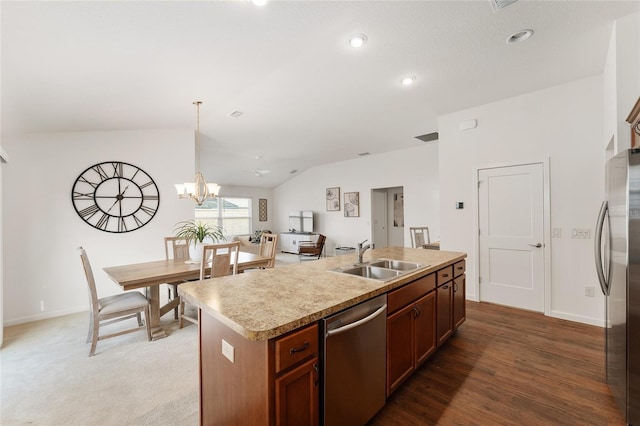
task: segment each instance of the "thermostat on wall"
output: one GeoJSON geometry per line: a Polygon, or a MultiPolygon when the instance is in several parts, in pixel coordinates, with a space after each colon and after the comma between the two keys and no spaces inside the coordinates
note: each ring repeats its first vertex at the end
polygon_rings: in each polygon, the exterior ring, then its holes
{"type": "Polygon", "coordinates": [[[462,202],[456,202],[456,209],[463,209],[464,207],[464,203],[462,202]]]}

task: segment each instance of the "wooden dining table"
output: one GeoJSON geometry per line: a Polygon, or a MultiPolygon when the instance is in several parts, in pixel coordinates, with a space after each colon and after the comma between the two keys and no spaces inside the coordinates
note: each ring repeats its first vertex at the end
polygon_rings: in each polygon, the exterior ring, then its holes
{"type": "MultiPolygon", "coordinates": [[[[159,284],[170,283],[200,279],[200,263],[193,262],[182,259],[176,260],[170,259],[118,266],[105,267],[103,269],[109,277],[126,291],[143,288],[150,303],[150,325],[152,329],[152,336],[153,340],[166,337],[166,332],[160,325],[160,319],[163,315],[177,307],[179,299],[175,298],[163,306],[160,305],[160,297],[159,284]]],[[[245,252],[238,252],[238,273],[248,269],[268,266],[271,258],[245,252]]]]}

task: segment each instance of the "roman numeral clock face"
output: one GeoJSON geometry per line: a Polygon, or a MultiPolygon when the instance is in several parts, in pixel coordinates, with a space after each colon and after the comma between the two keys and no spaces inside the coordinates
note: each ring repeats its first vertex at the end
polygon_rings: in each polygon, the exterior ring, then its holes
{"type": "Polygon", "coordinates": [[[121,162],[105,162],[88,167],[76,180],[72,190],[72,202],[77,213],[88,224],[102,231],[114,233],[121,233],[133,231],[143,226],[153,218],[159,208],[159,191],[153,179],[140,168],[130,164],[121,162]]]}

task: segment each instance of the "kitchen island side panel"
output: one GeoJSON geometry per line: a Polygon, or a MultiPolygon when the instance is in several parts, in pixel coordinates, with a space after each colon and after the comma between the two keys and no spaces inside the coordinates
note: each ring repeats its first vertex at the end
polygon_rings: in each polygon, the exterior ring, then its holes
{"type": "Polygon", "coordinates": [[[274,414],[270,402],[270,395],[273,391],[272,381],[268,379],[272,372],[269,367],[268,352],[269,341],[253,341],[244,338],[211,316],[201,311],[199,331],[200,341],[200,425],[274,425],[274,414]],[[222,339],[233,347],[233,362],[226,358],[222,352],[222,339]]]}

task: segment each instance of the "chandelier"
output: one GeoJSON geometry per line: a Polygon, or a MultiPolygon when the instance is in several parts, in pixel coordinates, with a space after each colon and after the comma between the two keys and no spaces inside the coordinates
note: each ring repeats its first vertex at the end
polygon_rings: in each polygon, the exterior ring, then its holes
{"type": "Polygon", "coordinates": [[[217,197],[220,189],[220,186],[214,183],[207,183],[200,170],[200,109],[201,101],[194,101],[193,104],[196,105],[197,113],[196,149],[196,167],[195,182],[191,182],[180,184],[175,184],[179,199],[192,199],[200,207],[207,199],[213,199],[217,197]]]}

